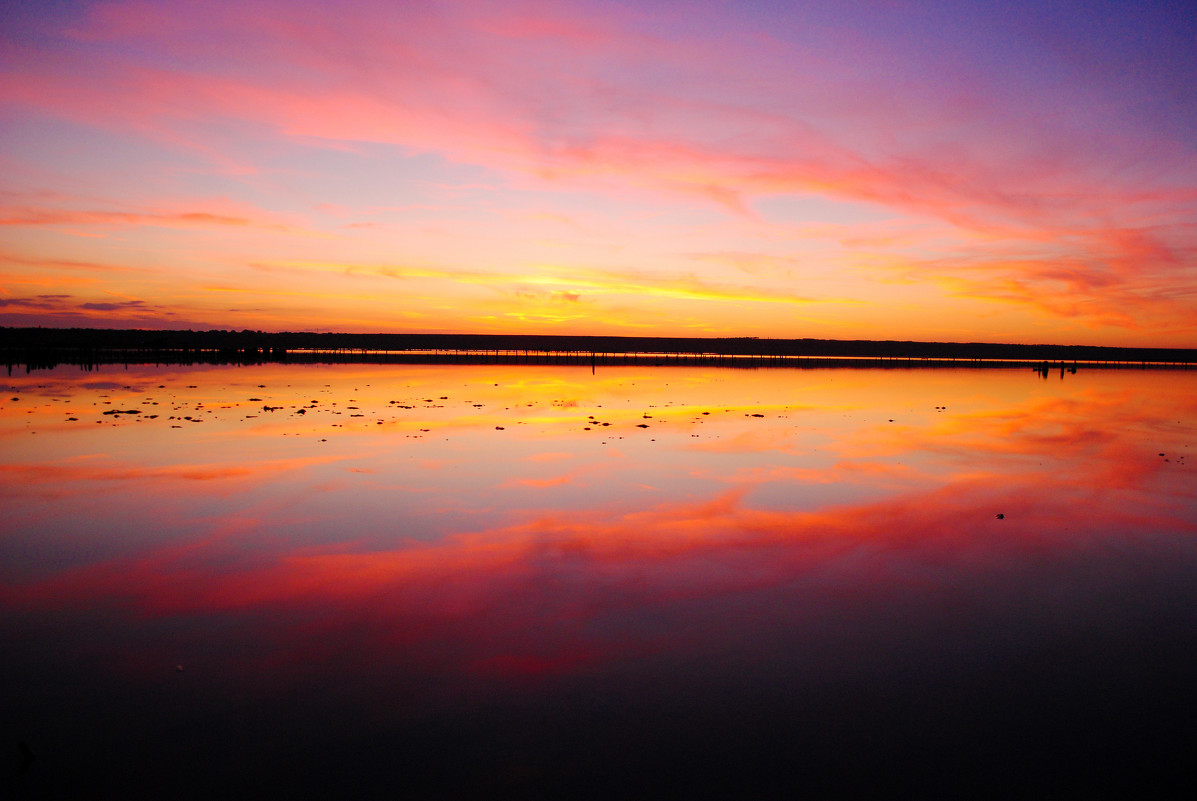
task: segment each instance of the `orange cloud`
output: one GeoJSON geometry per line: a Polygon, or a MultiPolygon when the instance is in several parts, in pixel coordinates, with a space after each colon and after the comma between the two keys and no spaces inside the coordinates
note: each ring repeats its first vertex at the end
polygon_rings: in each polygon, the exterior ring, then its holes
{"type": "Polygon", "coordinates": [[[282,231],[290,230],[283,224],[245,217],[202,211],[164,212],[85,211],[59,208],[0,207],[0,226],[51,226],[74,225],[119,226],[140,226],[147,225],[184,228],[201,227],[251,227],[282,231]]]}

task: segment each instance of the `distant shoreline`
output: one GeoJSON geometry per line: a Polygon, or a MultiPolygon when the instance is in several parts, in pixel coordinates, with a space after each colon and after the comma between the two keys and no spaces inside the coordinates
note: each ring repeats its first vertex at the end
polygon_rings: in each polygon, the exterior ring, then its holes
{"type": "Polygon", "coordinates": [[[62,364],[79,365],[163,363],[167,364],[305,362],[471,362],[619,364],[633,363],[820,366],[839,364],[846,366],[952,365],[963,366],[1145,366],[1197,367],[1197,349],[857,340],[590,336],[489,334],[353,334],[343,333],[54,328],[0,328],[0,347],[10,371],[15,365],[39,370],[62,364]]]}

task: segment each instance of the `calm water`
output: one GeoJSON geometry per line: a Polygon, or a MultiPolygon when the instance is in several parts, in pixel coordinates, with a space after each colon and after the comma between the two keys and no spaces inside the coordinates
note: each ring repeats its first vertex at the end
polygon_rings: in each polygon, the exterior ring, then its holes
{"type": "Polygon", "coordinates": [[[1192,784],[1197,724],[1197,372],[1093,370],[1043,379],[1030,370],[751,370],[497,366],[282,366],[56,370],[6,377],[0,407],[0,722],[5,740],[4,786],[18,797],[591,797],[928,795],[1027,797],[1084,795],[1095,787],[1192,784]]]}

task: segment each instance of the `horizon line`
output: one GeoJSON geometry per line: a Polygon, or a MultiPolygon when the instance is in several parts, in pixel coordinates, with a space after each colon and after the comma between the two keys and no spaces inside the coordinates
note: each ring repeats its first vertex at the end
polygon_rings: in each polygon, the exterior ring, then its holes
{"type": "Polygon", "coordinates": [[[248,329],[165,329],[14,326],[0,326],[0,347],[8,351],[33,348],[165,350],[266,348],[288,350],[335,348],[406,351],[427,349],[420,345],[437,345],[446,350],[542,350],[532,345],[561,345],[554,350],[573,351],[646,352],[646,348],[629,346],[654,344],[669,345],[668,352],[705,353],[713,352],[731,355],[848,356],[974,358],[1002,358],[995,350],[1000,349],[1015,357],[1084,358],[1083,353],[1126,356],[1131,361],[1197,361],[1197,348],[960,341],[893,339],[838,339],[802,337],[720,336],[680,336],[596,334],[430,333],[275,331],[248,329]],[[679,346],[692,343],[721,344],[722,349],[698,351],[679,346]],[[471,348],[470,344],[491,344],[491,348],[471,348]],[[898,353],[893,350],[898,347],[919,351],[898,353]],[[1162,359],[1165,354],[1187,358],[1162,359]]]}

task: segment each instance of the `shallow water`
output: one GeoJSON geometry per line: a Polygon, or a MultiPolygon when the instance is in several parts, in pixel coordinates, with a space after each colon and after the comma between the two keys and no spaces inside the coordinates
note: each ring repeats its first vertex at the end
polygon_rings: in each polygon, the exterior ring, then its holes
{"type": "Polygon", "coordinates": [[[0,406],[2,722],[8,742],[20,742],[4,778],[18,796],[205,797],[469,797],[498,792],[555,797],[668,796],[721,788],[745,798],[779,792],[1069,796],[1150,779],[1188,785],[1197,726],[1197,371],[1093,370],[1058,376],[1013,369],[835,370],[373,365],[48,369],[5,379],[0,406]]]}

